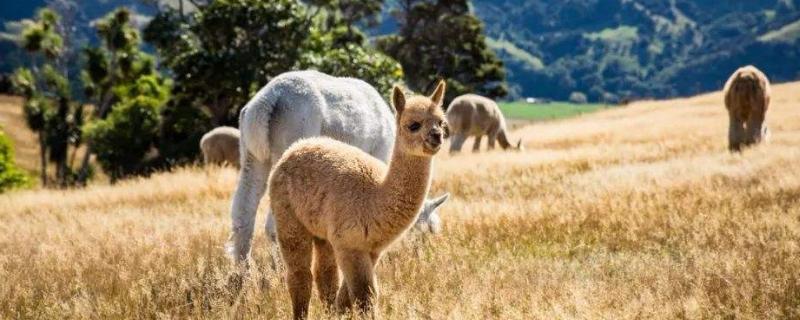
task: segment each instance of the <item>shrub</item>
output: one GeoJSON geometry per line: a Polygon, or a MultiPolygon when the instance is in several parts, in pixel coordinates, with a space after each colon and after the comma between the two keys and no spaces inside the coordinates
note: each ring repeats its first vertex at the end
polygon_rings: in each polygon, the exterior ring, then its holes
{"type": "Polygon", "coordinates": [[[152,148],[158,132],[160,117],[159,111],[163,102],[157,98],[146,96],[138,96],[131,99],[127,99],[115,106],[107,118],[90,123],[84,129],[85,136],[92,141],[98,161],[103,169],[111,178],[112,182],[129,175],[141,173],[146,169],[145,162],[145,157],[152,148]]]}
{"type": "Polygon", "coordinates": [[[13,147],[11,142],[1,130],[0,133],[0,193],[1,193],[13,188],[23,187],[29,184],[28,176],[15,165],[13,147]]]}

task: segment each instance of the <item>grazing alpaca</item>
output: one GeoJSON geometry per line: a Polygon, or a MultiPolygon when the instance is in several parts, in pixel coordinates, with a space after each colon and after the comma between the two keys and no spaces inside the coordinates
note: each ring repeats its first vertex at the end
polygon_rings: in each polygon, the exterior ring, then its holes
{"type": "Polygon", "coordinates": [[[443,81],[438,84],[431,97],[412,97],[407,102],[401,90],[396,87],[393,92],[393,103],[397,111],[397,134],[393,152],[388,166],[379,160],[352,146],[327,138],[315,138],[303,140],[290,147],[278,162],[269,179],[269,194],[278,232],[278,240],[287,270],[287,279],[295,318],[305,318],[308,310],[312,279],[312,247],[314,254],[313,277],[316,281],[319,295],[326,307],[335,304],[341,312],[355,304],[362,313],[370,310],[378,290],[374,269],[384,249],[406,232],[417,220],[431,182],[432,158],[439,150],[446,135],[446,122],[441,107],[445,86],[443,81]],[[338,268],[344,275],[344,284],[339,288],[338,268]]]}
{"type": "MultiPolygon", "coordinates": [[[[287,148],[300,139],[318,136],[326,136],[354,146],[384,162],[388,161],[395,138],[396,125],[394,111],[373,87],[361,80],[335,77],[315,71],[299,71],[284,73],[276,77],[256,94],[241,111],[240,118],[241,141],[240,145],[241,167],[239,182],[232,204],[232,232],[228,249],[236,262],[246,263],[250,249],[257,208],[266,189],[266,183],[272,164],[276,163],[287,148]]],[[[275,235],[274,218],[269,214],[266,227],[268,234],[275,235]]],[[[437,207],[425,206],[433,209],[437,207]]]]}
{"type": "Polygon", "coordinates": [[[229,164],[239,168],[239,147],[240,133],[238,129],[231,127],[217,127],[204,135],[200,141],[200,148],[203,154],[205,164],[229,164]]]}
{"type": "Polygon", "coordinates": [[[729,150],[734,151],[740,151],[742,147],[757,144],[766,139],[768,134],[768,128],[764,122],[770,101],[770,83],[765,74],[753,66],[748,66],[737,69],[724,86],[725,104],[729,114],[729,150]]]}
{"type": "Polygon", "coordinates": [[[450,149],[451,153],[460,151],[465,140],[470,136],[475,136],[475,141],[473,147],[473,152],[477,152],[480,147],[481,140],[484,135],[488,136],[488,148],[493,150],[497,139],[503,149],[511,149],[521,150],[521,138],[515,146],[511,145],[506,134],[506,125],[505,120],[497,104],[491,99],[481,96],[473,94],[466,94],[457,97],[452,101],[447,109],[446,115],[451,128],[453,137],[450,149]]]}

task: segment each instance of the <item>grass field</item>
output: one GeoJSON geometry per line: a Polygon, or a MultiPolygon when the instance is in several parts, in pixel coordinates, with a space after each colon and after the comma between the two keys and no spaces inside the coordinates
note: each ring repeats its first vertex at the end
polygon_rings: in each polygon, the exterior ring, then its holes
{"type": "MultiPolygon", "coordinates": [[[[726,152],[727,118],[719,92],[688,99],[637,103],[565,120],[532,124],[511,133],[512,138],[522,137],[527,151],[444,155],[437,160],[431,193],[451,192],[452,198],[440,211],[445,224],[443,233],[420,245],[404,240],[378,266],[380,286],[379,313],[386,319],[759,319],[800,317],[800,111],[800,83],[775,86],[768,122],[772,133],[771,142],[736,155],[726,152]]],[[[237,175],[232,169],[189,168],[110,186],[99,184],[80,190],[28,190],[0,196],[0,318],[90,319],[125,318],[289,318],[291,310],[282,274],[267,267],[268,255],[263,230],[258,230],[254,252],[256,266],[241,292],[231,291],[226,283],[231,267],[222,250],[229,231],[229,206],[237,175]]],[[[315,297],[310,308],[312,318],[325,318],[315,297]]],[[[258,223],[263,226],[266,201],[262,202],[258,223]]]]}
{"type": "Polygon", "coordinates": [[[524,102],[503,102],[498,104],[505,117],[512,119],[538,121],[561,119],[601,110],[609,106],[599,104],[576,104],[564,102],[556,102],[543,104],[539,103],[532,104],[524,102]]]}

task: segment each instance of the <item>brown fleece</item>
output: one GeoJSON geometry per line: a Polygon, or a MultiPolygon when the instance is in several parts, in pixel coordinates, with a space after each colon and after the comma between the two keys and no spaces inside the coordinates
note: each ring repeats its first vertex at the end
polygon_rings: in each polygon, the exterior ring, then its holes
{"type": "Polygon", "coordinates": [[[447,118],[451,128],[453,137],[450,149],[450,152],[459,152],[465,140],[471,136],[475,136],[475,142],[473,146],[473,153],[479,150],[482,137],[488,136],[488,149],[494,149],[497,140],[503,149],[521,149],[521,139],[515,147],[509,142],[506,131],[506,125],[505,120],[496,102],[488,98],[473,94],[466,94],[455,98],[450,104],[447,110],[447,118]]]}
{"type": "Polygon", "coordinates": [[[272,210],[276,220],[278,240],[287,270],[287,280],[295,318],[306,318],[313,279],[316,283],[320,298],[326,306],[344,311],[356,306],[360,312],[371,312],[378,290],[375,267],[383,251],[410,228],[416,220],[430,185],[432,160],[442,145],[447,125],[440,105],[446,87],[441,81],[431,97],[416,96],[406,100],[405,95],[396,87],[393,93],[393,103],[398,112],[398,126],[394,150],[388,166],[357,148],[329,138],[312,138],[299,141],[288,149],[277,163],[270,177],[269,188],[272,210]],[[345,279],[340,287],[339,270],[345,279]]]}
{"type": "Polygon", "coordinates": [[[200,148],[203,154],[205,164],[229,164],[239,168],[239,145],[240,133],[238,129],[230,127],[217,127],[204,135],[200,142],[200,148]]]}
{"type": "Polygon", "coordinates": [[[729,114],[729,150],[734,151],[740,151],[742,147],[760,143],[768,133],[765,118],[770,102],[770,83],[765,74],[753,66],[739,68],[729,79],[724,86],[725,104],[729,114]]]}

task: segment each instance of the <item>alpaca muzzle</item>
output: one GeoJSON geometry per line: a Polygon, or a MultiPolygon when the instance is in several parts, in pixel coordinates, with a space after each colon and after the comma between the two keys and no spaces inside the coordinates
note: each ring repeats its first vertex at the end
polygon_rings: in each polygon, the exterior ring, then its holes
{"type": "Polygon", "coordinates": [[[425,142],[426,146],[433,150],[437,150],[441,147],[443,140],[443,133],[437,130],[438,131],[433,131],[426,137],[425,142]]]}
{"type": "Polygon", "coordinates": [[[430,133],[425,138],[425,150],[429,153],[433,154],[439,151],[442,146],[442,142],[444,139],[444,135],[440,132],[434,131],[430,133]]]}

